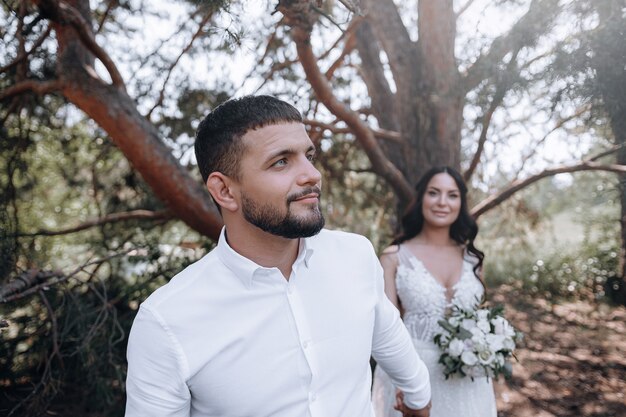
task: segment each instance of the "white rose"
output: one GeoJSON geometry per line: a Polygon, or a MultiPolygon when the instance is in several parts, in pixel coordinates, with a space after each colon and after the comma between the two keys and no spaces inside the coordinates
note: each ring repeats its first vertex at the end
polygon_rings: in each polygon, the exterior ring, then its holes
{"type": "Polygon", "coordinates": [[[490,325],[488,321],[485,319],[480,319],[477,323],[477,325],[476,326],[485,333],[489,333],[491,329],[490,330],[490,325]]]}
{"type": "Polygon", "coordinates": [[[489,365],[494,362],[495,358],[495,354],[491,351],[489,349],[480,350],[477,356],[480,363],[484,365],[489,365]]]}
{"type": "Polygon", "coordinates": [[[476,327],[476,321],[472,319],[470,319],[464,318],[461,323],[461,327],[467,330],[470,330],[476,327]]]}
{"type": "Polygon", "coordinates": [[[480,328],[476,326],[469,330],[470,334],[471,332],[472,337],[484,338],[485,334],[480,328]]]}
{"type": "Polygon", "coordinates": [[[475,365],[478,361],[478,357],[473,352],[469,351],[464,351],[461,356],[461,359],[463,363],[469,366],[471,366],[475,365]]]}
{"type": "Polygon", "coordinates": [[[477,318],[480,320],[484,320],[486,321],[488,319],[489,311],[485,309],[481,309],[476,312],[477,318]]]}
{"type": "Polygon", "coordinates": [[[505,320],[504,331],[504,335],[507,337],[511,337],[511,338],[515,336],[515,331],[511,325],[506,321],[505,320]]]}
{"type": "Polygon", "coordinates": [[[515,331],[508,321],[502,317],[497,317],[493,319],[492,318],[491,322],[494,326],[494,331],[496,334],[500,334],[504,335],[508,337],[515,337],[515,331]]]}
{"type": "Polygon", "coordinates": [[[503,341],[503,345],[504,349],[511,351],[515,349],[515,344],[514,340],[510,337],[505,337],[503,341]]]}
{"type": "Polygon", "coordinates": [[[481,347],[486,345],[487,343],[485,337],[486,335],[477,327],[476,327],[471,330],[472,335],[471,340],[472,341],[474,346],[477,347],[477,346],[481,347]]]}
{"type": "Polygon", "coordinates": [[[485,339],[489,347],[492,351],[497,352],[503,349],[504,347],[504,341],[505,337],[503,335],[489,334],[487,335],[486,335],[485,339]]]}
{"type": "Polygon", "coordinates": [[[455,317],[451,317],[448,319],[448,323],[454,327],[455,327],[459,326],[460,322],[460,321],[459,317],[453,316],[455,317]]]}
{"type": "Polygon", "coordinates": [[[491,324],[494,326],[494,333],[498,335],[504,335],[504,331],[506,323],[506,320],[502,317],[496,317],[491,320],[491,324]]]}
{"type": "Polygon", "coordinates": [[[450,343],[448,347],[448,353],[453,357],[459,357],[462,353],[464,349],[465,345],[462,341],[456,338],[454,338],[450,343]]]}

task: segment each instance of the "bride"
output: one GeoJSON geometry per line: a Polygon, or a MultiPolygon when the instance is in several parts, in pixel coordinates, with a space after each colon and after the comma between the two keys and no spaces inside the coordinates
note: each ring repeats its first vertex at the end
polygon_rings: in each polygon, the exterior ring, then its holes
{"type": "MultiPolygon", "coordinates": [[[[490,379],[483,377],[474,378],[453,376],[445,380],[442,365],[438,364],[440,352],[432,340],[439,327],[438,322],[452,305],[468,309],[477,307],[484,294],[484,285],[481,279],[481,268],[484,254],[473,245],[478,228],[468,211],[466,199],[467,189],[460,174],[450,167],[436,167],[429,170],[416,185],[417,194],[402,220],[403,233],[383,253],[380,259],[384,269],[385,291],[390,300],[400,309],[404,322],[412,337],[416,350],[429,369],[432,391],[432,406],[429,417],[497,417],[493,387],[490,379]]],[[[396,391],[387,375],[378,367],[374,375],[372,399],[377,417],[400,417],[401,413],[393,409],[396,402],[396,391]]]]}

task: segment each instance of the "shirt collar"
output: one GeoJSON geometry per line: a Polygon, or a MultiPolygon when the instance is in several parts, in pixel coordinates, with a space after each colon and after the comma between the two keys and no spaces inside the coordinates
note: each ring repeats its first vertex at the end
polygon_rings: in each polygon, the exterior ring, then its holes
{"type": "MultiPolygon", "coordinates": [[[[261,269],[272,269],[260,266],[251,260],[243,256],[230,247],[226,239],[226,229],[224,226],[221,231],[217,246],[215,250],[222,263],[234,273],[248,288],[251,286],[253,278],[256,272],[261,269]]],[[[293,269],[296,270],[300,264],[304,264],[305,268],[309,268],[310,259],[314,251],[311,244],[310,238],[300,238],[298,255],[293,265],[293,269]]]]}

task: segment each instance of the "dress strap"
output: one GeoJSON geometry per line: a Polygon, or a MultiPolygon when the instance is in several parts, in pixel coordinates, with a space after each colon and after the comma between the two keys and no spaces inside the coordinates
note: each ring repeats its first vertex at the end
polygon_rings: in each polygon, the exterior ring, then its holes
{"type": "Polygon", "coordinates": [[[407,249],[404,245],[400,244],[398,246],[398,251],[397,253],[399,265],[410,266],[412,265],[411,259],[416,257],[415,256],[409,249],[407,249]]]}

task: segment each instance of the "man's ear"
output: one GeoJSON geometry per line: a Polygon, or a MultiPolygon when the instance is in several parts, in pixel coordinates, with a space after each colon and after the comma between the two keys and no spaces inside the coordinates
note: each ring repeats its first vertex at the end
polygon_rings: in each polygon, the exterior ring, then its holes
{"type": "Polygon", "coordinates": [[[233,181],[231,178],[219,172],[214,172],[209,175],[206,184],[207,188],[215,201],[220,205],[223,210],[234,211],[238,210],[238,204],[231,189],[233,181]]]}

